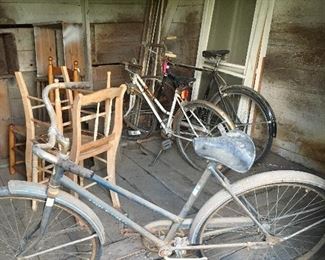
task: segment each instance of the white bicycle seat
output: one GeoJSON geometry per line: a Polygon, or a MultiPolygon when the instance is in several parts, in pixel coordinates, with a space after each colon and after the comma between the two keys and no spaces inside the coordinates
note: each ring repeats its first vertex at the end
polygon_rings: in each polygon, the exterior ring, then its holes
{"type": "Polygon", "coordinates": [[[198,137],[193,140],[194,149],[197,154],[202,157],[222,164],[237,172],[244,173],[250,169],[254,162],[256,153],[254,144],[250,137],[242,131],[238,130],[232,130],[219,137],[198,137]]]}

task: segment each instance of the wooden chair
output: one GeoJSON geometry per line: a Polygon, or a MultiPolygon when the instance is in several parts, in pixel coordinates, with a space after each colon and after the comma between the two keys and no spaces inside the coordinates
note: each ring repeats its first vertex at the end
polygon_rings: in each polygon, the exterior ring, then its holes
{"type": "MultiPolygon", "coordinates": [[[[37,118],[37,109],[46,109],[42,99],[30,95],[22,74],[21,72],[15,72],[17,83],[21,94],[24,110],[26,126],[25,129],[26,136],[25,153],[25,161],[27,181],[39,182],[38,177],[33,173],[32,164],[32,146],[34,141],[40,141],[46,137],[47,130],[50,124],[37,118]]],[[[44,168],[40,171],[44,173],[50,171],[51,166],[45,166],[44,164],[39,166],[44,168]]]]}
{"type": "MultiPolygon", "coordinates": [[[[48,59],[48,76],[45,84],[37,84],[37,97],[31,97],[28,93],[27,87],[19,86],[20,91],[23,97],[23,93],[27,92],[24,96],[28,97],[31,102],[35,102],[42,103],[41,96],[42,89],[49,83],[49,84],[53,83],[56,78],[69,83],[71,78],[75,82],[80,81],[80,73],[78,61],[74,61],[74,65],[73,70],[68,69],[64,66],[58,67],[53,65],[53,59],[50,55],[48,59]]],[[[24,157],[24,149],[20,149],[25,146],[26,134],[26,126],[11,124],[8,128],[8,132],[9,170],[10,174],[16,174],[16,165],[24,163],[24,160],[17,160],[18,153],[24,157]],[[17,137],[19,136],[22,141],[17,143],[17,137]]],[[[61,98],[62,94],[59,90],[57,90],[50,93],[50,98],[53,103],[55,103],[55,108],[60,129],[63,131],[63,127],[71,126],[71,114],[69,110],[71,110],[71,105],[73,101],[73,96],[71,91],[60,91],[64,93],[64,98],[61,98]],[[62,121],[66,120],[66,122],[62,121]]],[[[35,107],[31,106],[33,110],[37,110],[37,115],[33,116],[33,118],[45,122],[47,118],[47,112],[43,109],[39,109],[42,107],[35,107]]],[[[30,176],[30,167],[27,165],[28,171],[27,176],[30,176]]],[[[29,109],[24,103],[24,110],[29,109]]],[[[28,159],[26,163],[30,163],[28,159]]],[[[35,115],[35,112],[31,113],[35,115]]]]}
{"type": "Polygon", "coordinates": [[[9,161],[9,173],[12,175],[16,173],[16,165],[23,164],[25,163],[25,160],[17,160],[17,156],[19,156],[24,157],[25,151],[24,153],[25,147],[26,134],[25,127],[18,125],[10,124],[8,127],[8,141],[9,161]],[[19,142],[17,142],[17,136],[21,137],[20,138],[19,142]]]}
{"type": "MultiPolygon", "coordinates": [[[[43,162],[38,162],[38,169],[33,169],[32,158],[32,148],[33,142],[46,140],[47,136],[47,130],[50,125],[46,117],[40,116],[47,112],[43,100],[39,97],[31,96],[29,92],[21,72],[15,72],[17,82],[21,95],[24,108],[25,120],[25,127],[13,126],[9,132],[9,136],[12,140],[10,143],[9,168],[13,174],[16,163],[16,149],[13,148],[16,141],[16,133],[13,129],[20,129],[20,133],[25,133],[25,161],[27,181],[44,182],[46,181],[45,174],[51,172],[51,165],[47,165],[43,162]]],[[[62,99],[59,91],[54,91],[54,106],[58,123],[58,127],[63,133],[65,127],[68,127],[72,125],[71,116],[66,120],[63,119],[68,117],[63,115],[65,111],[69,114],[71,110],[71,106],[73,101],[72,91],[67,89],[65,95],[66,99],[62,99]]],[[[60,69],[63,79],[69,82],[68,71],[64,65],[60,69]]]]}
{"type": "MultiPolygon", "coordinates": [[[[123,123],[123,97],[126,90],[126,85],[122,85],[117,88],[108,88],[85,95],[79,93],[74,101],[72,112],[73,118],[73,127],[72,144],[70,156],[70,159],[77,163],[82,163],[85,159],[93,157],[101,161],[106,163],[107,175],[106,179],[112,183],[116,183],[115,170],[116,156],[121,135],[123,123]],[[93,125],[92,134],[85,138],[83,134],[83,129],[86,122],[88,125],[93,125]],[[96,112],[92,111],[92,112],[89,111],[89,107],[95,107],[96,112]],[[106,154],[106,159],[104,159],[98,155],[106,154]]],[[[120,209],[120,204],[119,199],[116,193],[110,191],[113,206],[120,209]]],[[[94,184],[89,184],[86,189],[94,184]]]]}

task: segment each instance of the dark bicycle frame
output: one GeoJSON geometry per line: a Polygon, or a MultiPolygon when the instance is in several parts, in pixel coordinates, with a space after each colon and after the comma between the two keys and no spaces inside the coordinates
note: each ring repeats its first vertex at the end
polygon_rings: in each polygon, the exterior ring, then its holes
{"type": "MultiPolygon", "coordinates": [[[[235,114],[232,108],[229,107],[225,102],[222,96],[223,92],[222,93],[223,89],[227,88],[228,86],[226,82],[218,72],[218,66],[221,60],[221,57],[218,57],[219,59],[211,64],[215,67],[213,69],[205,67],[201,68],[186,64],[180,63],[176,63],[169,60],[167,62],[169,66],[179,67],[197,71],[206,72],[212,75],[209,85],[204,96],[204,100],[208,98],[208,93],[215,85],[217,89],[217,92],[213,94],[211,98],[208,99],[209,102],[214,101],[219,96],[225,111],[228,114],[235,114]]],[[[276,137],[277,131],[277,126],[276,119],[274,113],[269,104],[264,98],[259,98],[259,101],[265,106],[262,108],[267,115],[271,118],[271,132],[270,134],[274,137],[276,137]]],[[[177,76],[170,72],[170,67],[163,76],[163,81],[162,87],[164,85],[164,81],[168,80],[168,79],[172,81],[174,87],[177,87],[178,81],[177,76]]]]}

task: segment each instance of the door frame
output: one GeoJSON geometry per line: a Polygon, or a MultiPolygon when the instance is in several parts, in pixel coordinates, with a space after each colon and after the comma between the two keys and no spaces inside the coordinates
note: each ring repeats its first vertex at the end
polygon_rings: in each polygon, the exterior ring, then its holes
{"type": "MultiPolygon", "coordinates": [[[[249,41],[248,50],[247,52],[245,66],[222,61],[218,70],[221,72],[243,79],[243,84],[256,90],[259,91],[259,87],[263,70],[264,58],[266,54],[274,6],[275,0],[271,0],[267,1],[263,0],[257,0],[256,3],[254,14],[249,41]]],[[[215,3],[215,0],[205,0],[204,4],[199,41],[196,62],[196,67],[208,66],[204,64],[204,60],[202,56],[202,51],[206,50],[208,43],[210,33],[211,25],[215,3]]],[[[198,71],[195,71],[195,75],[196,81],[193,87],[192,99],[197,99],[198,97],[202,72],[198,71]]]]}

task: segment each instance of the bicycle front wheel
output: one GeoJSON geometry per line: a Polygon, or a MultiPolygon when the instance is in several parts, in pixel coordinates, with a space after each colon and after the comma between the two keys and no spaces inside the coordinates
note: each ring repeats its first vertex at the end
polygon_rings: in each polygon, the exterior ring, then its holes
{"type": "Polygon", "coordinates": [[[50,218],[47,232],[37,244],[30,247],[33,240],[35,240],[38,234],[38,227],[41,222],[45,200],[38,197],[26,197],[15,195],[11,195],[5,186],[0,189],[0,259],[4,259],[8,260],[15,259],[31,259],[46,260],[51,259],[55,260],[60,259],[99,259],[100,255],[100,243],[91,225],[86,221],[77,213],[55,201],[50,218]],[[37,204],[37,210],[32,210],[32,201],[37,204]]]}
{"type": "Polygon", "coordinates": [[[246,178],[232,185],[232,190],[240,200],[270,234],[268,238],[227,192],[223,190],[212,197],[202,208],[193,222],[191,232],[191,242],[195,244],[212,245],[217,245],[221,247],[201,250],[200,254],[205,256],[209,259],[298,259],[309,259],[313,256],[317,257],[321,250],[325,250],[325,180],[311,174],[295,171],[273,171],[259,174],[246,178]]]}
{"type": "Polygon", "coordinates": [[[227,113],[237,128],[251,136],[256,148],[256,156],[255,161],[261,160],[271,148],[273,140],[273,135],[275,131],[274,127],[275,125],[275,120],[273,112],[271,108],[265,100],[254,90],[243,86],[230,86],[222,90],[222,98],[218,95],[212,98],[211,102],[217,105],[227,113]]]}
{"type": "Polygon", "coordinates": [[[207,161],[195,153],[192,142],[193,138],[200,136],[220,136],[223,131],[227,131],[234,128],[234,126],[232,122],[223,111],[209,102],[200,100],[196,100],[187,103],[179,109],[175,116],[173,124],[173,128],[177,146],[183,158],[193,167],[201,171],[207,166],[207,161]]]}

